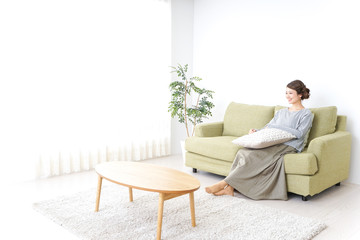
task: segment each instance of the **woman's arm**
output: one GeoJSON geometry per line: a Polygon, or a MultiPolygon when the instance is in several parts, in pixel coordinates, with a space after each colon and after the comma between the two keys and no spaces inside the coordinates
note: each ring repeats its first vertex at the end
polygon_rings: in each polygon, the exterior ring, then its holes
{"type": "Polygon", "coordinates": [[[282,125],[273,125],[272,127],[278,128],[286,131],[291,133],[297,137],[298,139],[306,135],[310,128],[311,128],[313,119],[313,115],[310,111],[302,117],[296,127],[297,128],[293,128],[282,125]]]}
{"type": "MultiPolygon", "coordinates": [[[[254,132],[261,130],[268,127],[270,125],[271,125],[275,124],[279,116],[279,112],[278,110],[275,114],[275,116],[269,121],[270,122],[266,124],[263,128],[259,129],[253,129],[255,130],[254,132]]],[[[249,135],[251,130],[252,132],[252,129],[250,129],[249,133],[249,135]]]]}

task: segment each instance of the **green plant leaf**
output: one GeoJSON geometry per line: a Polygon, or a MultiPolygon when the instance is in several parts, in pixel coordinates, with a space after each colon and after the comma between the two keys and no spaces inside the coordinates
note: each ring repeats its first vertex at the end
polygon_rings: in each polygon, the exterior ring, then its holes
{"type": "Polygon", "coordinates": [[[168,110],[171,114],[172,118],[177,118],[180,123],[184,123],[187,129],[188,136],[189,136],[188,123],[192,125],[194,129],[197,123],[203,123],[203,119],[205,119],[212,115],[211,111],[214,106],[214,104],[208,99],[212,99],[214,91],[208,90],[204,88],[200,88],[196,86],[195,82],[201,81],[203,79],[196,76],[188,78],[186,74],[188,70],[188,64],[183,65],[179,64],[175,67],[171,65],[172,70],[171,73],[176,72],[178,77],[180,78],[180,81],[174,81],[169,84],[169,88],[171,93],[171,99],[169,103],[168,110]],[[197,105],[191,105],[184,100],[189,99],[193,92],[197,94],[198,101],[197,105]]]}

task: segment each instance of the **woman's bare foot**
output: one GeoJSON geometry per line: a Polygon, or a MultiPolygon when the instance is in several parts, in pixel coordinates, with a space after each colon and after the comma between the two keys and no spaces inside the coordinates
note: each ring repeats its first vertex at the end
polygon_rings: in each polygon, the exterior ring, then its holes
{"type": "Polygon", "coordinates": [[[215,193],[220,191],[224,189],[228,184],[223,180],[211,186],[205,188],[206,192],[212,194],[210,193],[215,193]]]}
{"type": "Polygon", "coordinates": [[[227,187],[222,190],[218,191],[219,192],[214,193],[214,195],[219,196],[223,195],[227,195],[234,196],[234,188],[229,185],[227,185],[227,187]]]}

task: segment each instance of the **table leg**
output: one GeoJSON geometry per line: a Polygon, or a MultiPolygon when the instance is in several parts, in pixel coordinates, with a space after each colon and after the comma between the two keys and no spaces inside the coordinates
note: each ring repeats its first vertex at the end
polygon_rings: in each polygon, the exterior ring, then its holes
{"type": "Polygon", "coordinates": [[[159,200],[158,213],[158,217],[157,234],[157,240],[161,240],[161,232],[162,226],[163,212],[164,200],[165,202],[164,198],[165,194],[164,193],[160,193],[159,196],[159,200]]]}
{"type": "Polygon", "coordinates": [[[130,202],[133,202],[133,192],[131,187],[129,187],[129,198],[130,202]]]}
{"type": "Polygon", "coordinates": [[[194,197],[194,192],[190,192],[189,195],[190,201],[191,217],[192,226],[195,227],[196,225],[195,216],[195,212],[194,197]]]}
{"type": "Polygon", "coordinates": [[[98,212],[99,208],[100,198],[102,183],[102,179],[103,179],[99,174],[98,178],[98,182],[97,191],[96,203],[95,212],[98,212]]]}

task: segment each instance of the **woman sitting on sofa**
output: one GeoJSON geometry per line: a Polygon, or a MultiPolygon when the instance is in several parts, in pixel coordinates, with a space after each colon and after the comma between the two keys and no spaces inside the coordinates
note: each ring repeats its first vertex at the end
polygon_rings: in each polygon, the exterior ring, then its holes
{"type": "MultiPolygon", "coordinates": [[[[296,136],[296,138],[284,143],[261,149],[253,149],[243,148],[239,150],[232,165],[229,175],[223,180],[213,185],[205,188],[206,192],[216,195],[229,195],[234,196],[234,189],[246,196],[255,200],[266,199],[278,199],[287,200],[287,193],[286,182],[283,158],[284,154],[299,152],[303,150],[305,137],[312,125],[313,115],[310,110],[305,108],[302,104],[302,100],[308,99],[310,95],[310,91],[301,80],[295,80],[288,84],[286,90],[286,98],[291,106],[280,110],[276,113],[274,117],[265,127],[278,128],[288,131],[296,136]]],[[[250,129],[249,134],[256,132],[256,129],[250,129]]]]}

